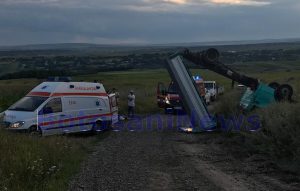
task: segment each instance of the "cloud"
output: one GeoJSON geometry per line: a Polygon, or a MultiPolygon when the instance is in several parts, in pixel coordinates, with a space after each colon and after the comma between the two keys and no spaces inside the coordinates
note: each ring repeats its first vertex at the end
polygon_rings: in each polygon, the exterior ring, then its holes
{"type": "Polygon", "coordinates": [[[138,1],[126,4],[118,7],[121,9],[133,11],[140,12],[176,12],[180,11],[180,8],[184,8],[188,6],[190,2],[189,0],[141,0],[143,1],[138,1]]]}
{"type": "Polygon", "coordinates": [[[300,33],[300,26],[296,18],[300,18],[299,0],[241,0],[237,1],[219,0],[84,0],[0,0],[0,45],[43,43],[76,42],[84,42],[112,44],[141,43],[156,43],[214,41],[254,39],[298,37],[300,33]]]}
{"type": "Polygon", "coordinates": [[[2,0],[1,3],[8,4],[29,4],[27,3],[36,4],[48,4],[58,2],[62,0],[2,0]]]}
{"type": "Polygon", "coordinates": [[[190,14],[194,14],[200,11],[207,12],[208,9],[222,6],[225,7],[257,7],[271,5],[271,2],[267,1],[253,0],[142,0],[138,1],[131,1],[131,3],[120,5],[118,9],[121,9],[139,12],[178,12],[190,14]]]}
{"type": "Polygon", "coordinates": [[[164,2],[176,4],[186,4],[187,2],[187,0],[163,0],[164,2]]]}
{"type": "MultiPolygon", "coordinates": [[[[232,6],[263,6],[272,4],[268,1],[258,0],[113,0],[115,1],[107,0],[84,0],[86,1],[78,0],[0,0],[0,4],[11,5],[34,5],[51,6],[63,8],[79,8],[102,9],[109,9],[118,10],[122,9],[140,12],[175,12],[182,11],[182,9],[189,10],[201,9],[205,8],[209,6],[217,6],[221,5],[232,6]]],[[[272,1],[278,1],[274,0],[272,1]]]]}
{"type": "Polygon", "coordinates": [[[248,6],[262,6],[269,5],[272,3],[270,2],[264,1],[248,0],[210,0],[210,2],[215,4],[230,5],[248,6]]]}

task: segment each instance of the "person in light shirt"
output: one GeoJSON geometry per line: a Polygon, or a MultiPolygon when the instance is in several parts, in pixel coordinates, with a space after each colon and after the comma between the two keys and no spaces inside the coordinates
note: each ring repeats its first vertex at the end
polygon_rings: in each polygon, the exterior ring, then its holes
{"type": "Polygon", "coordinates": [[[205,99],[206,104],[209,105],[210,104],[211,96],[207,89],[205,87],[205,92],[206,92],[204,97],[205,99]]]}
{"type": "Polygon", "coordinates": [[[134,117],[135,101],[135,96],[133,90],[130,90],[130,92],[128,96],[128,118],[132,118],[134,117]]]}

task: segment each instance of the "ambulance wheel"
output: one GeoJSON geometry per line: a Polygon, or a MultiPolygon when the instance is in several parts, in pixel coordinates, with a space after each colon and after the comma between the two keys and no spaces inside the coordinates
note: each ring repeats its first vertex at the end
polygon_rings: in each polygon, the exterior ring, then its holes
{"type": "Polygon", "coordinates": [[[275,82],[271,82],[268,86],[276,90],[280,85],[279,83],[275,82]]]}
{"type": "Polygon", "coordinates": [[[94,125],[93,126],[92,131],[93,133],[97,133],[102,131],[102,121],[96,121],[94,125]]]}
{"type": "Polygon", "coordinates": [[[292,101],[293,89],[290,85],[286,84],[282,84],[284,85],[280,85],[276,90],[275,95],[275,99],[278,101],[292,101]]]}
{"type": "Polygon", "coordinates": [[[38,129],[36,125],[34,125],[32,126],[27,129],[27,133],[36,134],[34,133],[41,134],[41,131],[39,127],[38,129]]]}
{"type": "Polygon", "coordinates": [[[99,121],[101,120],[97,121],[96,122],[93,127],[92,130],[94,133],[95,133],[101,132],[107,130],[111,128],[111,122],[99,121]]]}

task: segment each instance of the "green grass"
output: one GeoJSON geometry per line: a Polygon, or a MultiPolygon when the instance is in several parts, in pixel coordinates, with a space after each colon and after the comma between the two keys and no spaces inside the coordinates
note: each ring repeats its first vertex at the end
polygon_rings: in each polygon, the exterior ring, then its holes
{"type": "Polygon", "coordinates": [[[66,190],[68,185],[69,178],[75,173],[76,173],[81,162],[91,148],[89,148],[96,137],[94,139],[83,137],[69,137],[63,136],[41,137],[30,135],[13,133],[1,130],[0,133],[0,148],[1,152],[0,163],[0,190],[66,190]]]}
{"type": "MultiPolygon", "coordinates": [[[[0,190],[66,190],[68,186],[68,182],[70,178],[79,168],[81,162],[89,152],[96,141],[99,141],[103,135],[87,137],[88,136],[62,136],[42,137],[18,133],[8,132],[0,128],[0,190]]],[[[18,80],[6,80],[0,81],[0,112],[28,93],[31,89],[41,82],[40,80],[30,79],[20,79],[18,80]]]]}
{"type": "MultiPolygon", "coordinates": [[[[266,155],[280,170],[287,172],[291,172],[298,175],[300,171],[300,143],[299,139],[300,135],[300,128],[299,130],[300,118],[299,114],[300,108],[299,98],[300,82],[300,72],[268,72],[270,73],[256,74],[252,75],[262,79],[266,82],[276,81],[281,83],[288,83],[292,85],[294,89],[294,94],[293,98],[295,102],[291,103],[275,103],[264,109],[256,109],[246,114],[246,116],[257,115],[260,117],[261,127],[262,127],[259,131],[251,132],[245,130],[247,123],[244,121],[241,128],[244,131],[238,132],[229,131],[224,134],[226,135],[230,135],[230,138],[236,136],[244,138],[238,140],[235,144],[239,147],[233,152],[238,152],[242,153],[245,152],[248,157],[254,154],[261,154],[266,155]]],[[[241,113],[237,106],[238,106],[240,97],[242,92],[235,90],[226,93],[215,107],[215,112],[228,116],[234,116],[238,117],[241,113]]],[[[232,125],[230,129],[235,129],[232,125]]]]}
{"type": "Polygon", "coordinates": [[[300,70],[300,68],[299,61],[270,61],[266,62],[264,61],[258,62],[260,61],[255,61],[253,62],[247,62],[232,64],[231,66],[237,70],[238,71],[245,71],[253,73],[257,72],[258,73],[262,73],[266,72],[268,73],[274,71],[272,72],[279,71],[289,71],[300,70]]]}
{"type": "Polygon", "coordinates": [[[134,71],[100,73],[93,75],[76,77],[75,80],[83,80],[90,81],[97,80],[102,83],[103,83],[107,91],[113,89],[111,88],[116,88],[120,94],[120,112],[126,115],[127,105],[127,96],[130,90],[134,90],[136,97],[136,113],[142,114],[149,113],[154,113],[159,111],[156,102],[156,87],[158,82],[163,82],[167,84],[171,81],[168,75],[166,70],[132,70],[134,71]]]}
{"type": "MultiPolygon", "coordinates": [[[[114,88],[118,89],[120,96],[120,113],[126,113],[127,103],[127,96],[130,90],[133,89],[136,95],[136,112],[142,114],[159,112],[161,110],[157,107],[156,100],[156,90],[158,82],[163,82],[167,88],[171,80],[168,73],[166,69],[156,69],[154,70],[137,70],[121,72],[114,72],[100,73],[92,75],[76,77],[75,79],[79,81],[84,80],[90,81],[97,80],[104,84],[107,91],[108,90],[114,88]]],[[[225,89],[229,89],[231,86],[231,81],[224,77],[216,74],[207,70],[192,70],[192,75],[198,75],[202,76],[206,80],[216,80],[217,82],[225,87],[225,89]]]]}
{"type": "Polygon", "coordinates": [[[25,95],[38,84],[41,82],[41,81],[33,79],[19,79],[17,80],[1,80],[0,83],[0,112],[4,110],[16,101],[25,95]]]}

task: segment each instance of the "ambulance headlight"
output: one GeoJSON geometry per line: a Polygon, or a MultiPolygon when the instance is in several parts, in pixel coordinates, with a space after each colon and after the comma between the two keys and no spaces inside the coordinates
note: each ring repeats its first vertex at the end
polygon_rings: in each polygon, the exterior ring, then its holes
{"type": "Polygon", "coordinates": [[[19,122],[12,123],[10,126],[10,128],[19,128],[23,126],[25,122],[23,121],[17,121],[19,122]]]}

